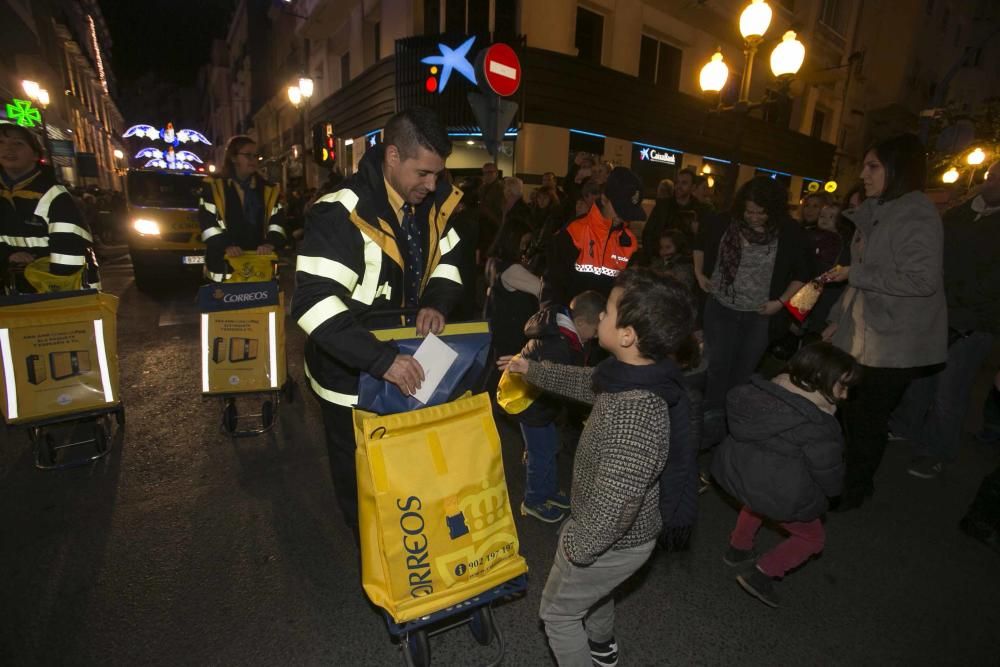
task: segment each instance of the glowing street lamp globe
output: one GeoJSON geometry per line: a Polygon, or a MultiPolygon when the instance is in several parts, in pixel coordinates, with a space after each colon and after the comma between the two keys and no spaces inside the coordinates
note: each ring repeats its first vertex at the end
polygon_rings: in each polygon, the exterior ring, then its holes
{"type": "Polygon", "coordinates": [[[289,100],[293,106],[297,107],[302,103],[303,95],[301,89],[297,86],[289,86],[287,91],[289,100]]]}
{"type": "Polygon", "coordinates": [[[700,72],[699,82],[701,89],[705,92],[720,92],[725,85],[729,74],[728,68],[724,62],[721,50],[718,50],[712,57],[709,63],[703,66],[700,72]]]}
{"type": "Polygon", "coordinates": [[[298,80],[298,87],[301,92],[302,97],[307,100],[310,99],[314,91],[314,83],[312,79],[307,77],[303,77],[298,80]]]}
{"type": "Polygon", "coordinates": [[[953,166],[942,175],[942,181],[947,184],[951,184],[956,183],[959,177],[959,171],[953,166]]]}
{"type": "Polygon", "coordinates": [[[796,39],[796,32],[789,30],[784,35],[781,41],[772,52],[770,60],[771,70],[777,78],[794,76],[799,70],[804,60],[805,49],[802,43],[796,39]]]}
{"type": "Polygon", "coordinates": [[[981,165],[984,161],[986,157],[985,152],[980,148],[976,148],[970,152],[966,158],[967,163],[972,166],[976,166],[981,165]]]}
{"type": "Polygon", "coordinates": [[[45,89],[39,89],[37,96],[37,100],[39,104],[43,109],[47,107],[50,103],[50,99],[49,92],[45,89]]]}
{"type": "Polygon", "coordinates": [[[22,85],[23,89],[28,97],[33,100],[37,98],[40,90],[40,86],[37,82],[30,80],[23,80],[22,85]]]}
{"type": "Polygon", "coordinates": [[[768,28],[772,17],[772,10],[765,0],[752,0],[751,4],[744,9],[740,17],[740,31],[745,40],[750,41],[758,40],[764,35],[768,28]]]}
{"type": "Polygon", "coordinates": [[[124,153],[120,149],[116,149],[113,151],[113,155],[115,159],[120,160],[124,158],[124,153]]]}

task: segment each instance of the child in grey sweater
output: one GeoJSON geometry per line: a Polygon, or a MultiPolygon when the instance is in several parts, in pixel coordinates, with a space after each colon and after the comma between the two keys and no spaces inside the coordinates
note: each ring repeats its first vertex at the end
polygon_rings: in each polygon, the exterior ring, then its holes
{"type": "Polygon", "coordinates": [[[614,589],[642,566],[654,548],[661,527],[658,478],[666,462],[669,448],[670,408],[687,399],[682,372],[669,357],[692,332],[694,317],[690,294],[680,282],[646,269],[631,269],[620,274],[611,293],[598,328],[598,341],[612,356],[592,369],[515,359],[508,368],[548,392],[594,405],[576,452],[571,497],[571,516],[562,529],[553,565],[542,596],[540,612],[552,650],[560,666],[616,665],[619,653],[614,634],[614,589]]]}

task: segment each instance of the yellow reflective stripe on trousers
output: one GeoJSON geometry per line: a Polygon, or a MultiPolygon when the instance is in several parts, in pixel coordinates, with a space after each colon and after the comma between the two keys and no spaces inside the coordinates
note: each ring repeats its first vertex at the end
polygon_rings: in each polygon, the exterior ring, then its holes
{"type": "Polygon", "coordinates": [[[204,199],[200,199],[199,202],[200,206],[213,215],[217,215],[217,207],[213,203],[205,201],[204,199]]]}
{"type": "Polygon", "coordinates": [[[16,247],[48,247],[49,242],[47,237],[32,237],[10,236],[0,236],[0,243],[16,247]]]}
{"type": "Polygon", "coordinates": [[[78,266],[83,266],[86,262],[85,256],[79,255],[72,255],[57,253],[50,253],[50,262],[54,264],[58,264],[78,266]]]}
{"type": "Polygon", "coordinates": [[[440,239],[439,246],[441,255],[445,255],[457,246],[461,240],[455,229],[451,229],[445,236],[440,239]]]}
{"type": "Polygon", "coordinates": [[[300,255],[297,259],[296,270],[323,278],[331,279],[349,290],[353,290],[357,284],[359,276],[355,272],[345,265],[337,261],[322,257],[300,255]]]}
{"type": "Polygon", "coordinates": [[[327,389],[321,386],[312,375],[307,364],[304,363],[304,373],[312,388],[319,397],[328,402],[338,405],[349,407],[356,405],[358,399],[357,395],[346,394],[327,389]]]}
{"type": "Polygon", "coordinates": [[[329,296],[315,304],[300,317],[298,321],[299,326],[309,335],[318,327],[327,321],[340,314],[345,312],[349,309],[340,298],[336,296],[329,296]]]}
{"type": "Polygon", "coordinates": [[[206,229],[202,232],[201,237],[203,242],[207,242],[207,240],[223,233],[223,230],[219,227],[211,227],[206,229]]]}
{"type": "Polygon", "coordinates": [[[5,383],[5,390],[7,401],[7,419],[12,420],[18,418],[17,399],[17,393],[9,333],[9,329],[4,328],[0,330],[0,355],[2,359],[5,383]]]}
{"type": "Polygon", "coordinates": [[[62,233],[67,233],[74,234],[81,237],[90,242],[93,242],[93,237],[87,230],[75,224],[62,222],[56,222],[48,224],[48,230],[49,234],[62,233]]]}
{"type": "Polygon", "coordinates": [[[462,281],[459,270],[456,266],[448,264],[439,264],[434,270],[430,276],[430,279],[439,278],[443,278],[457,283],[461,285],[462,281]]]}

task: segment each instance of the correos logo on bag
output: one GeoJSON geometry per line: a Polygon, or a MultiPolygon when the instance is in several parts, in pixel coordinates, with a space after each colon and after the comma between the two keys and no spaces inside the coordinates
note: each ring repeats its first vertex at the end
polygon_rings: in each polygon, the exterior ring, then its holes
{"type": "Polygon", "coordinates": [[[420,512],[423,508],[421,501],[417,496],[411,496],[404,500],[397,499],[396,504],[401,513],[399,519],[399,524],[403,534],[402,541],[404,549],[407,553],[406,562],[408,573],[408,582],[410,595],[414,598],[430,595],[434,592],[427,537],[424,533],[425,529],[425,524],[423,516],[420,512]]]}
{"type": "Polygon", "coordinates": [[[241,294],[226,294],[223,299],[223,303],[242,303],[269,299],[269,293],[265,291],[258,291],[241,294]]]}

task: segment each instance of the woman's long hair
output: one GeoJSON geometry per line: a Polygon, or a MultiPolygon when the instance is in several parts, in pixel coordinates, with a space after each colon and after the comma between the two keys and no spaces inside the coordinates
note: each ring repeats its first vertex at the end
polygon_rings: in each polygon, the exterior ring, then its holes
{"type": "Polygon", "coordinates": [[[756,176],[739,188],[735,196],[731,210],[732,217],[737,221],[743,222],[747,202],[752,202],[763,208],[767,214],[768,218],[766,225],[770,230],[776,228],[780,222],[789,218],[788,205],[788,192],[786,187],[775,179],[764,176],[756,176]]]}
{"type": "Polygon", "coordinates": [[[923,191],[926,187],[926,149],[915,134],[902,134],[879,142],[871,146],[865,154],[872,151],[885,169],[885,187],[879,198],[883,201],[890,201],[913,191],[923,191]]]}

